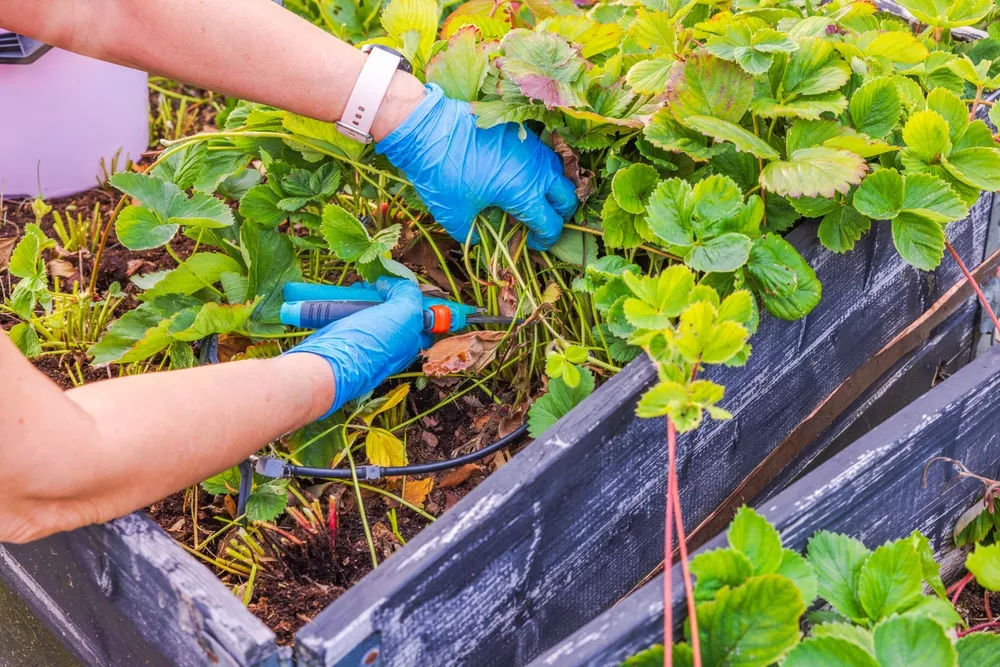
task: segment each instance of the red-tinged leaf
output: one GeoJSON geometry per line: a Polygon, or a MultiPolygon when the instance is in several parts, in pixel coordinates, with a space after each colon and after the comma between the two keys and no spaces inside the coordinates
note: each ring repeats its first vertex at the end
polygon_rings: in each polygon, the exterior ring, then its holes
{"type": "Polygon", "coordinates": [[[505,56],[497,59],[497,65],[520,89],[527,98],[540,101],[549,109],[556,107],[587,107],[588,103],[583,93],[583,83],[581,79],[588,66],[578,50],[571,45],[561,35],[545,32],[534,32],[524,29],[516,29],[504,36],[500,46],[505,56]]]}

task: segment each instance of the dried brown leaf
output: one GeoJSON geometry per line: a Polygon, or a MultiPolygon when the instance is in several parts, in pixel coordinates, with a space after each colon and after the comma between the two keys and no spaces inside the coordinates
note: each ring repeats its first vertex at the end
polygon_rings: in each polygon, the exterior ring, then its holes
{"type": "Polygon", "coordinates": [[[231,518],[236,519],[238,515],[237,513],[238,509],[236,504],[231,495],[226,494],[223,498],[223,503],[225,508],[227,512],[231,518]]]}
{"type": "Polygon", "coordinates": [[[453,488],[462,484],[469,479],[469,477],[478,472],[482,471],[482,467],[474,463],[469,463],[451,471],[445,476],[437,486],[441,489],[448,489],[453,488]]]}
{"type": "Polygon", "coordinates": [[[426,360],[423,366],[423,371],[426,375],[438,377],[464,371],[475,373],[486,367],[495,357],[497,347],[506,334],[501,331],[475,331],[444,338],[422,354],[426,360]]]}
{"type": "Polygon", "coordinates": [[[595,175],[593,171],[580,167],[580,153],[569,146],[557,132],[551,132],[552,148],[560,157],[563,163],[565,176],[575,185],[577,198],[583,204],[595,190],[595,175]]]}
{"type": "Polygon", "coordinates": [[[423,508],[423,504],[434,487],[434,477],[430,477],[420,480],[408,479],[405,485],[402,496],[404,500],[418,507],[423,508]]]}
{"type": "Polygon", "coordinates": [[[501,417],[498,429],[498,436],[501,438],[505,437],[524,424],[526,414],[531,402],[525,402],[511,410],[505,415],[501,417]]]}
{"type": "Polygon", "coordinates": [[[5,237],[0,239],[0,271],[6,270],[9,265],[10,258],[17,241],[17,237],[5,237]]]}
{"type": "Polygon", "coordinates": [[[128,260],[126,264],[126,275],[130,277],[141,271],[145,272],[155,270],[156,268],[155,264],[147,260],[139,259],[128,260]]]}
{"type": "Polygon", "coordinates": [[[439,445],[439,440],[437,436],[429,431],[423,430],[421,432],[421,437],[422,441],[430,447],[435,448],[439,445]]]}
{"type": "Polygon", "coordinates": [[[186,519],[182,517],[166,530],[169,532],[179,532],[183,530],[185,525],[186,519]]]}
{"type": "Polygon", "coordinates": [[[77,268],[71,263],[67,261],[59,259],[55,259],[48,262],[49,273],[53,276],[67,279],[77,275],[77,268]]]}
{"type": "Polygon", "coordinates": [[[219,362],[228,362],[238,355],[246,353],[247,349],[252,345],[253,341],[245,336],[226,334],[219,336],[218,340],[217,351],[219,362]]]}

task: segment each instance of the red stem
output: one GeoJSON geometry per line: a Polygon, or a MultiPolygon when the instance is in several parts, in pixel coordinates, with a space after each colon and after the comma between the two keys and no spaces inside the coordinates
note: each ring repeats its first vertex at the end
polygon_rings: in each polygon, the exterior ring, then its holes
{"type": "Polygon", "coordinates": [[[666,497],[665,524],[664,605],[664,661],[665,667],[672,667],[672,643],[673,631],[672,608],[672,562],[673,540],[673,512],[674,506],[672,494],[670,444],[675,437],[674,427],[672,422],[668,416],[667,421],[668,451],[668,467],[666,497]]]}
{"type": "MultiPolygon", "coordinates": [[[[974,575],[970,572],[961,580],[958,583],[955,587],[955,591],[952,600],[952,606],[956,605],[959,598],[964,589],[968,583],[972,580],[974,575]]],[[[951,592],[950,588],[948,592],[951,592]]]]}
{"type": "Polygon", "coordinates": [[[1000,322],[984,294],[973,276],[950,242],[946,240],[946,246],[959,266],[968,281],[975,291],[984,310],[986,311],[994,325],[994,335],[1000,332],[1000,322]]]}
{"type": "Polygon", "coordinates": [[[984,592],[984,606],[988,621],[992,623],[994,619],[990,604],[990,591],[986,590],[984,592]]]}
{"type": "Polygon", "coordinates": [[[1000,627],[1000,621],[995,621],[974,626],[966,630],[957,632],[957,636],[960,638],[970,634],[994,628],[1000,627]]]}
{"type": "Polygon", "coordinates": [[[691,645],[693,656],[693,667],[702,667],[702,663],[700,651],[700,639],[696,614],[696,607],[691,576],[689,570],[688,555],[684,530],[676,468],[676,428],[668,417],[668,445],[669,471],[668,486],[672,496],[675,509],[675,518],[678,537],[678,545],[688,610],[691,633],[691,645]]]}

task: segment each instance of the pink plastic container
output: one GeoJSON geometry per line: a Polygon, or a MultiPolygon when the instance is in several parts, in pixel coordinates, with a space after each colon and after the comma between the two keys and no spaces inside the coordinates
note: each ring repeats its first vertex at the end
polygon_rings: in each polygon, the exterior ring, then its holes
{"type": "Polygon", "coordinates": [[[109,167],[117,152],[119,169],[123,168],[127,157],[137,161],[149,145],[147,74],[53,48],[28,64],[6,64],[0,59],[0,191],[4,198],[33,197],[40,194],[47,199],[69,196],[97,186],[102,158],[109,167]]]}

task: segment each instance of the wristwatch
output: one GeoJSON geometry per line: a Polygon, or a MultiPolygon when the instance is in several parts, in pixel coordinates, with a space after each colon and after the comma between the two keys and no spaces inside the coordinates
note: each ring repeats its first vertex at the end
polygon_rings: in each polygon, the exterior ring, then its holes
{"type": "Polygon", "coordinates": [[[396,50],[380,45],[367,44],[361,47],[361,51],[369,55],[347,102],[343,118],[335,123],[341,133],[354,140],[367,144],[373,141],[370,130],[396,70],[401,70],[407,73],[412,73],[411,64],[396,50]]]}

